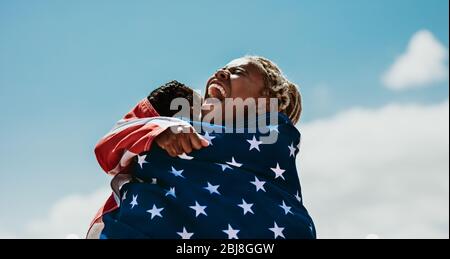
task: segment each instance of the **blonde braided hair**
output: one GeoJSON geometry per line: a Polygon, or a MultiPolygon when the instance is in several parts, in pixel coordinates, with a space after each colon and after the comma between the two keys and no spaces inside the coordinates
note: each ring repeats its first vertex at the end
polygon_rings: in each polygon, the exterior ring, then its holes
{"type": "Polygon", "coordinates": [[[300,119],[302,108],[302,98],[297,86],[294,83],[290,82],[275,63],[263,57],[257,56],[245,56],[249,60],[259,67],[264,76],[265,87],[263,91],[263,96],[271,98],[277,98],[279,111],[285,113],[295,125],[300,119]]]}

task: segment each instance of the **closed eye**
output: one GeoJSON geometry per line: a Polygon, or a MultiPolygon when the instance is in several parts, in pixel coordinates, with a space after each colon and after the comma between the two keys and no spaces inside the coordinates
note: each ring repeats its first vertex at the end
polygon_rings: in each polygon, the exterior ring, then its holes
{"type": "Polygon", "coordinates": [[[244,70],[240,68],[230,68],[229,71],[234,74],[241,75],[242,75],[246,74],[244,70]]]}

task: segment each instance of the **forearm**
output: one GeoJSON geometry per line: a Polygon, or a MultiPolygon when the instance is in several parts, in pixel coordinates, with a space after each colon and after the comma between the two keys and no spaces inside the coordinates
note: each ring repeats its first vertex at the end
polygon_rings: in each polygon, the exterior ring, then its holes
{"type": "Polygon", "coordinates": [[[119,121],[111,131],[98,142],[95,148],[95,154],[98,161],[103,170],[109,174],[115,175],[123,170],[131,161],[133,157],[141,153],[149,151],[154,140],[160,134],[170,127],[181,126],[190,127],[189,123],[176,118],[166,117],[161,117],[156,113],[147,100],[143,100],[129,113],[123,119],[119,121]]]}

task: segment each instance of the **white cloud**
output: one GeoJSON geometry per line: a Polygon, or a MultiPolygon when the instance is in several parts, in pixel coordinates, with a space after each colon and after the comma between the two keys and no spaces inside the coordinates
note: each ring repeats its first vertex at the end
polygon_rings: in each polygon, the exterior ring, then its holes
{"type": "Polygon", "coordinates": [[[353,109],[342,113],[330,119],[312,122],[300,126],[302,134],[302,152],[298,162],[303,191],[304,199],[317,225],[319,238],[364,238],[368,236],[378,236],[382,238],[449,238],[449,105],[448,100],[442,104],[430,106],[412,105],[391,105],[377,110],[353,109]]]}
{"type": "Polygon", "coordinates": [[[383,76],[382,80],[385,86],[394,90],[401,90],[413,88],[429,86],[430,84],[443,81],[448,80],[448,49],[434,37],[432,33],[426,30],[421,30],[414,34],[405,53],[398,57],[394,63],[383,76]]]}
{"type": "Polygon", "coordinates": [[[110,194],[112,192],[107,188],[103,188],[89,194],[83,195],[70,195],[61,199],[54,204],[50,210],[46,218],[33,220],[26,225],[24,237],[29,238],[84,238],[88,229],[89,225],[95,214],[104,203],[110,194]]]}

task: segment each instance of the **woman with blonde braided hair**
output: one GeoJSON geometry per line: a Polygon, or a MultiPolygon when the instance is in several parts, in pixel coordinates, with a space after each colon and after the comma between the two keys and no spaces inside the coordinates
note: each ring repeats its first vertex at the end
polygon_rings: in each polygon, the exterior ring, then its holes
{"type": "Polygon", "coordinates": [[[275,63],[265,58],[257,56],[247,56],[246,58],[252,61],[256,64],[260,66],[265,77],[265,84],[266,88],[263,92],[263,95],[272,98],[277,98],[279,102],[279,111],[285,113],[294,124],[298,123],[300,118],[302,110],[301,95],[296,85],[288,80],[279,68],[275,63]]]}

